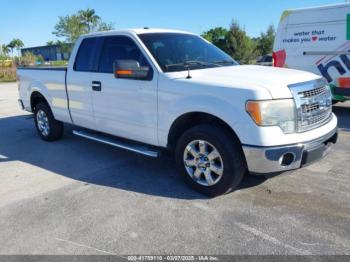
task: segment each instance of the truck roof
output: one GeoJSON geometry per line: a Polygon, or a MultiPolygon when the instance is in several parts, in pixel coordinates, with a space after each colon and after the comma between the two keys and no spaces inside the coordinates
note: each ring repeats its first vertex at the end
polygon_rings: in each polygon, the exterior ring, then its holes
{"type": "Polygon", "coordinates": [[[134,34],[139,34],[158,33],[175,33],[190,34],[194,34],[189,32],[179,30],[171,29],[151,28],[145,27],[145,28],[125,29],[115,30],[107,31],[95,32],[84,35],[82,36],[98,36],[119,34],[123,33],[134,34]]]}
{"type": "Polygon", "coordinates": [[[338,3],[336,4],[331,4],[319,6],[309,7],[304,8],[288,9],[285,11],[294,12],[311,11],[315,10],[326,9],[340,8],[345,7],[350,7],[350,3],[338,3]]]}

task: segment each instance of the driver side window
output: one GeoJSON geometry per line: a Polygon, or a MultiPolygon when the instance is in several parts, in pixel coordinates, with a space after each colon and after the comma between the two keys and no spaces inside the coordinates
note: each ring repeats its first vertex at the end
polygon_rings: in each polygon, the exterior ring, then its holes
{"type": "Polygon", "coordinates": [[[124,36],[113,36],[109,37],[105,37],[100,58],[99,67],[99,73],[113,73],[113,65],[116,60],[135,60],[142,66],[149,66],[148,62],[138,47],[133,40],[128,37],[124,36]]]}

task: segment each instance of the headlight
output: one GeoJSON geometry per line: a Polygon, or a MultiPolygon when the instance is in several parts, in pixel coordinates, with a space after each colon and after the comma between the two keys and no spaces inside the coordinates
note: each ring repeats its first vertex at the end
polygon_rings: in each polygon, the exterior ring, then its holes
{"type": "Polygon", "coordinates": [[[295,132],[295,107],[293,99],[280,99],[278,100],[254,101],[248,101],[246,104],[246,110],[258,126],[279,126],[284,133],[291,133],[295,132]]]}

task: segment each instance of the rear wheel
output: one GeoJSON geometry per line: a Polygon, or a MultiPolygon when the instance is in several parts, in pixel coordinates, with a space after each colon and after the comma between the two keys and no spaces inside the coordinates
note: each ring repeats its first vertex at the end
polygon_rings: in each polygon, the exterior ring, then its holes
{"type": "Polygon", "coordinates": [[[175,155],[177,166],[183,176],[190,186],[199,192],[211,196],[216,196],[227,193],[233,190],[238,186],[246,172],[246,166],[242,151],[240,144],[232,134],[219,127],[207,125],[199,125],[185,132],[180,138],[177,145],[175,155]]]}
{"type": "Polygon", "coordinates": [[[49,106],[45,103],[39,103],[39,104],[35,106],[34,113],[34,115],[35,125],[38,133],[41,138],[46,141],[54,141],[59,139],[62,137],[64,128],[62,122],[55,120],[51,110],[49,106]]]}

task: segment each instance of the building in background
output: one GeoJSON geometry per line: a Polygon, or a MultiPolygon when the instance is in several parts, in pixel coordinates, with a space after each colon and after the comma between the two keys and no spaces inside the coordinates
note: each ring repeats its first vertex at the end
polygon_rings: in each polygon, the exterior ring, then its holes
{"type": "Polygon", "coordinates": [[[68,45],[64,48],[63,49],[61,45],[51,45],[34,47],[26,48],[21,49],[21,51],[22,57],[26,52],[30,52],[36,55],[40,56],[39,55],[43,57],[44,61],[68,60],[70,56],[71,51],[73,47],[73,44],[65,44],[68,45]]]}

